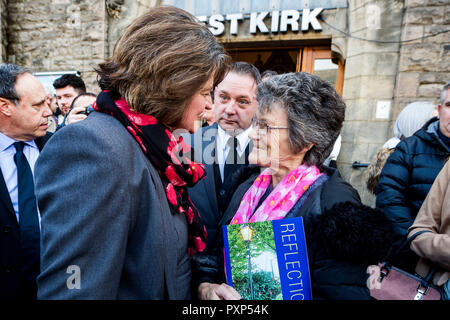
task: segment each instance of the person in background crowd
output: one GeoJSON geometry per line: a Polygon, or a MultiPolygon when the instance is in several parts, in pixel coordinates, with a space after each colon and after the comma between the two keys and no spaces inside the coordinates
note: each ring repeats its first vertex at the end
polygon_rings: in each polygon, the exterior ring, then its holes
{"type": "MultiPolygon", "coordinates": [[[[396,239],[392,248],[398,248],[406,241],[407,231],[412,224],[437,175],[442,168],[446,159],[450,154],[450,81],[441,90],[440,103],[437,108],[438,116],[427,121],[422,128],[409,137],[396,144],[395,150],[388,158],[382,170],[376,190],[376,206],[384,211],[388,219],[392,222],[396,239]]],[[[409,248],[398,256],[397,266],[413,273],[417,261],[417,257],[409,248]]]]}
{"type": "Polygon", "coordinates": [[[214,237],[219,221],[225,211],[234,190],[231,186],[232,174],[239,168],[248,164],[247,159],[251,149],[250,140],[248,134],[251,128],[252,119],[257,109],[256,94],[256,87],[261,81],[259,71],[251,64],[244,62],[233,62],[231,69],[223,80],[215,89],[214,108],[216,123],[211,126],[202,128],[191,136],[191,144],[196,152],[195,159],[202,162],[205,166],[207,175],[205,179],[189,189],[190,198],[199,211],[208,233],[206,246],[208,247],[214,237]]]}
{"type": "Polygon", "coordinates": [[[63,122],[61,126],[62,127],[66,125],[80,121],[85,119],[89,113],[93,111],[92,106],[96,99],[96,94],[88,92],[87,93],[83,93],[74,98],[69,111],[64,118],[63,122]]]}
{"type": "Polygon", "coordinates": [[[381,171],[387,159],[394,150],[398,143],[402,140],[413,135],[418,130],[432,117],[436,111],[436,106],[430,102],[426,101],[416,101],[405,106],[398,116],[394,126],[394,136],[384,143],[384,145],[377,152],[366,171],[366,183],[369,190],[374,194],[376,193],[376,189],[380,176],[381,171]]]}
{"type": "Polygon", "coordinates": [[[411,243],[411,248],[417,255],[421,257],[416,267],[416,272],[421,276],[426,277],[432,268],[436,269],[433,279],[433,283],[438,286],[442,286],[445,300],[450,300],[450,196],[450,162],[448,160],[434,182],[426,198],[415,219],[413,224],[409,229],[408,238],[420,231],[428,231],[416,237],[411,243]]]}
{"type": "Polygon", "coordinates": [[[398,116],[393,129],[394,136],[384,143],[383,148],[391,149],[395,148],[398,143],[406,138],[411,136],[417,131],[422,128],[425,123],[433,117],[437,115],[436,110],[436,106],[432,103],[428,101],[417,101],[410,103],[404,107],[398,116]]]}
{"type": "Polygon", "coordinates": [[[195,122],[200,120],[212,88],[221,81],[229,66],[230,58],[205,25],[199,24],[196,18],[184,10],[169,6],[160,6],[145,12],[126,28],[116,44],[111,58],[98,66],[99,85],[103,91],[98,96],[92,113],[85,120],[66,126],[55,134],[49,142],[36,165],[37,197],[42,216],[42,237],[41,272],[38,278],[38,299],[190,299],[191,268],[189,256],[204,249],[206,238],[205,229],[197,211],[190,201],[186,189],[204,177],[204,166],[191,161],[183,155],[191,149],[182,139],[171,133],[180,128],[193,133],[195,122]]]}
{"type": "Polygon", "coordinates": [[[37,288],[36,278],[39,273],[40,239],[40,217],[36,202],[34,183],[35,163],[45,143],[52,134],[47,132],[48,126],[48,119],[52,114],[49,104],[49,99],[43,86],[30,70],[16,65],[8,64],[0,64],[0,228],[1,232],[0,241],[0,300],[11,299],[36,299],[37,288]]]}
{"type": "Polygon", "coordinates": [[[53,86],[56,91],[56,101],[61,111],[61,113],[64,117],[69,111],[74,98],[79,95],[86,92],[86,87],[84,81],[78,76],[74,74],[65,74],[53,81],[53,86]]]}
{"type": "Polygon", "coordinates": [[[215,123],[214,104],[213,99],[214,91],[212,91],[209,97],[209,100],[206,106],[205,111],[202,118],[203,122],[203,127],[205,127],[213,125],[215,123]]]}
{"type": "MultiPolygon", "coordinates": [[[[219,225],[238,224],[297,217],[303,217],[308,248],[308,259],[311,273],[313,299],[371,299],[366,283],[368,276],[366,272],[369,261],[376,263],[386,255],[389,247],[390,223],[381,212],[361,204],[358,192],[341,178],[336,169],[323,166],[324,161],[330,153],[342,127],[346,105],[330,83],[306,72],[285,74],[272,77],[258,86],[257,93],[258,109],[250,135],[254,145],[249,157],[249,163],[265,168],[262,172],[258,167],[246,168],[254,171],[236,190],[219,225]]],[[[223,269],[223,238],[218,234],[215,248],[194,256],[195,284],[199,284],[198,295],[200,299],[239,299],[240,295],[231,287],[225,284],[225,275],[223,269]]]]}
{"type": "Polygon", "coordinates": [[[52,114],[48,119],[48,127],[47,131],[53,133],[55,132],[59,123],[59,117],[61,114],[61,112],[56,102],[56,96],[49,95],[50,104],[49,105],[52,112],[52,114]]]}
{"type": "Polygon", "coordinates": [[[324,165],[329,166],[335,168],[337,168],[337,157],[339,156],[341,145],[341,139],[342,141],[341,135],[339,135],[334,144],[331,152],[327,159],[324,161],[324,165]]]}

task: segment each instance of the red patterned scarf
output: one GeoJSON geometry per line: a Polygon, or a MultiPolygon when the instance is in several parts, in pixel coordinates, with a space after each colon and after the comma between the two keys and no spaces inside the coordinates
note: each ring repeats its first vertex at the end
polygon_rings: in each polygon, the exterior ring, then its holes
{"type": "Polygon", "coordinates": [[[189,198],[186,187],[191,187],[201,179],[205,177],[204,165],[192,162],[185,155],[191,151],[191,147],[185,143],[182,137],[176,138],[166,126],[158,122],[155,117],[138,113],[131,110],[124,99],[115,93],[102,90],[93,106],[94,110],[111,115],[124,125],[125,127],[138,143],[146,156],[157,170],[164,186],[170,209],[173,214],[185,214],[188,224],[189,231],[188,242],[188,252],[191,257],[194,253],[203,251],[205,247],[206,235],[206,229],[197,210],[189,198]]]}

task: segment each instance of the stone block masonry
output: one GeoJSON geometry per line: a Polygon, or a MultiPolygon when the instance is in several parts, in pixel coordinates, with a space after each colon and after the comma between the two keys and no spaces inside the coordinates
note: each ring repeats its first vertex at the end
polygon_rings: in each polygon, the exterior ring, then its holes
{"type": "Polygon", "coordinates": [[[64,71],[73,70],[80,71],[89,91],[98,92],[99,88],[96,82],[96,75],[92,68],[106,58],[106,42],[107,22],[105,10],[105,2],[100,0],[81,0],[77,1],[63,0],[48,1],[44,0],[8,0],[7,5],[8,14],[7,33],[8,38],[7,55],[8,62],[30,67],[36,72],[51,71],[64,71]]]}
{"type": "MultiPolygon", "coordinates": [[[[450,21],[448,17],[450,13],[450,3],[445,0],[408,0],[405,4],[405,13],[402,26],[402,42],[400,50],[400,59],[394,98],[394,114],[398,114],[407,103],[417,100],[428,100],[438,104],[440,91],[445,83],[450,80],[450,21]]],[[[391,129],[395,121],[393,117],[391,124],[391,129]]]]}

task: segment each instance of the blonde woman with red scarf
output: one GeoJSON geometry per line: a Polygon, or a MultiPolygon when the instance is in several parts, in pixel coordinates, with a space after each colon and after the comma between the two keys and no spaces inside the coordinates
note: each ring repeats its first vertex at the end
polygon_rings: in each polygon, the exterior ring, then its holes
{"type": "Polygon", "coordinates": [[[63,128],[56,133],[42,154],[36,170],[36,188],[42,220],[41,272],[38,278],[38,299],[189,299],[191,275],[190,257],[205,248],[206,232],[196,209],[190,200],[186,190],[205,175],[203,165],[192,162],[184,155],[191,150],[174,132],[177,128],[193,132],[210,100],[210,92],[227,71],[230,60],[211,32],[193,16],[184,10],[163,6],[149,10],[127,27],[116,44],[111,58],[98,66],[99,83],[102,90],[93,106],[94,111],[84,120],[63,128]]]}

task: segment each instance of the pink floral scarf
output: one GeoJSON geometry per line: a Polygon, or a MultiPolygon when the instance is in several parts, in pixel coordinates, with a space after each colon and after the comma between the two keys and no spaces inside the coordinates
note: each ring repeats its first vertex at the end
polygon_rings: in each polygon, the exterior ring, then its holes
{"type": "Polygon", "coordinates": [[[298,201],[304,193],[313,183],[318,178],[323,175],[316,166],[301,165],[288,173],[284,178],[274,189],[257,210],[255,210],[261,198],[271,183],[271,171],[269,168],[264,170],[256,179],[253,184],[245,194],[237,211],[230,224],[240,224],[250,222],[256,222],[282,219],[298,201]]]}

